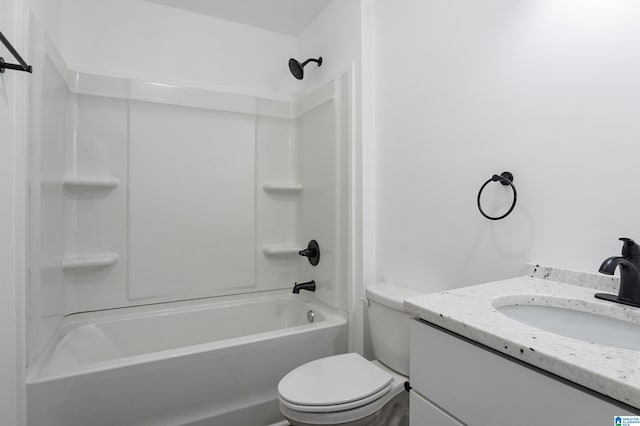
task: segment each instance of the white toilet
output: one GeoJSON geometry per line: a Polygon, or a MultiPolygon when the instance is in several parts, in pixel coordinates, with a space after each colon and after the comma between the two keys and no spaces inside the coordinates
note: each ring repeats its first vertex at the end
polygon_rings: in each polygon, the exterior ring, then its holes
{"type": "Polygon", "coordinates": [[[369,361],[356,353],[341,354],[309,362],[289,372],[278,384],[278,393],[281,412],[293,426],[328,425],[367,425],[398,426],[408,410],[408,394],[405,390],[409,372],[409,320],[411,316],[403,311],[403,299],[420,295],[417,291],[385,283],[368,286],[366,292],[369,303],[368,314],[373,346],[377,361],[369,361]]]}

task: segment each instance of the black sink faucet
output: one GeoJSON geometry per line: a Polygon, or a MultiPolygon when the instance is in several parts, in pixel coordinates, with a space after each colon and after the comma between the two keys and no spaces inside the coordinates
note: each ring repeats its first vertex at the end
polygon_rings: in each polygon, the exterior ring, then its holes
{"type": "Polygon", "coordinates": [[[295,294],[299,294],[301,290],[305,290],[313,292],[315,292],[316,288],[316,286],[315,281],[312,280],[307,282],[298,284],[299,283],[294,283],[293,292],[295,294]]]}
{"type": "Polygon", "coordinates": [[[612,301],[632,306],[640,307],[640,246],[631,239],[627,238],[620,238],[624,243],[622,250],[622,256],[616,256],[607,258],[600,267],[599,272],[610,275],[614,274],[616,268],[620,266],[620,283],[618,296],[611,294],[599,293],[595,294],[595,298],[612,301]]]}

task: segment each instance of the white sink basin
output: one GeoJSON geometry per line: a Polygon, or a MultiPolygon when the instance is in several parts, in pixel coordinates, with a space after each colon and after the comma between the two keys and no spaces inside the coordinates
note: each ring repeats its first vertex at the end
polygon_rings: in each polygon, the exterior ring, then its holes
{"type": "Polygon", "coordinates": [[[583,341],[630,350],[640,351],[640,325],[601,315],[552,306],[524,305],[509,305],[496,308],[499,312],[513,319],[536,328],[571,338],[583,341]]]}

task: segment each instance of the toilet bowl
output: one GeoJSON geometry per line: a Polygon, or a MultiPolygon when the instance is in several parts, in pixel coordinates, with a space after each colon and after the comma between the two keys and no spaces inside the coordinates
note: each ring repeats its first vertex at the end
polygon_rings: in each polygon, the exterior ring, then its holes
{"type": "Polygon", "coordinates": [[[341,354],[312,361],[298,367],[287,374],[277,386],[281,412],[293,426],[329,425],[376,426],[398,426],[408,411],[408,395],[405,389],[409,371],[409,315],[402,310],[404,299],[422,294],[413,290],[386,283],[380,283],[367,287],[368,312],[374,352],[378,360],[370,362],[357,353],[341,354]]]}

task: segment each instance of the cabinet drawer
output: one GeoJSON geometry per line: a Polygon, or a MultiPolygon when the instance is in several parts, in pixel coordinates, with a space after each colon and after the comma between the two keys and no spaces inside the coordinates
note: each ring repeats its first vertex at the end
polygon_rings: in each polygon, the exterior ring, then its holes
{"type": "Polygon", "coordinates": [[[424,398],[412,390],[410,394],[410,422],[411,426],[464,426],[456,420],[424,398]]]}
{"type": "Polygon", "coordinates": [[[499,354],[494,351],[461,338],[421,321],[416,320],[411,323],[411,341],[410,374],[412,388],[461,421],[474,426],[510,426],[522,419],[526,419],[526,424],[566,424],[599,425],[612,424],[613,416],[632,415],[631,408],[577,386],[499,354]]]}

